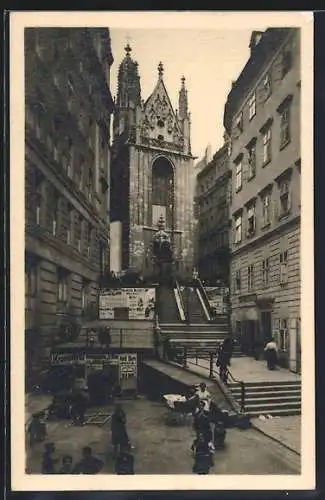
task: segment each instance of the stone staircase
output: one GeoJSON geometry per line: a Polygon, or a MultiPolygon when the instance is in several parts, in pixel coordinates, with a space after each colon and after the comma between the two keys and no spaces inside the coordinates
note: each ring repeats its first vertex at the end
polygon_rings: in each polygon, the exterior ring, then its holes
{"type": "Polygon", "coordinates": [[[187,318],[190,323],[196,323],[200,324],[209,322],[202,305],[198,295],[197,287],[187,286],[189,287],[180,287],[181,294],[184,307],[187,318]]]}
{"type": "MultiPolygon", "coordinates": [[[[245,382],[245,389],[246,393],[245,398],[245,412],[252,417],[257,417],[261,415],[281,416],[298,415],[301,413],[301,380],[295,381],[254,382],[245,382]]],[[[240,403],[241,393],[241,389],[239,383],[229,383],[228,386],[237,401],[240,403]]]]}
{"type": "Polygon", "coordinates": [[[158,308],[159,322],[166,323],[176,323],[181,322],[180,314],[179,311],[175,296],[174,288],[170,287],[166,285],[161,285],[156,289],[157,297],[157,304],[158,308]]]}

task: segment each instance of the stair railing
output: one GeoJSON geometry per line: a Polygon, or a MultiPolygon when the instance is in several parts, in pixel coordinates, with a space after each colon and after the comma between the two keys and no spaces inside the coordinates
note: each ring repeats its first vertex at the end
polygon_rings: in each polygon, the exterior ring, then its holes
{"type": "Polygon", "coordinates": [[[200,278],[198,276],[197,280],[201,294],[202,292],[203,299],[205,302],[206,308],[208,311],[209,320],[211,321],[212,317],[212,313],[210,304],[206,291],[200,278]]]}
{"type": "Polygon", "coordinates": [[[195,291],[202,307],[203,309],[207,320],[209,321],[211,320],[211,316],[210,315],[209,310],[208,310],[203,297],[201,294],[201,290],[197,288],[196,287],[195,291]]]}
{"type": "Polygon", "coordinates": [[[222,377],[222,382],[229,387],[228,385],[229,381],[229,379],[233,382],[240,385],[241,390],[240,407],[240,411],[244,414],[245,408],[246,388],[243,380],[239,380],[234,377],[234,376],[227,367],[223,379],[222,377]]]}
{"type": "Polygon", "coordinates": [[[181,320],[184,321],[186,320],[185,307],[183,299],[180,288],[179,282],[176,280],[175,279],[177,294],[179,299],[181,311],[180,312],[181,320]]]}

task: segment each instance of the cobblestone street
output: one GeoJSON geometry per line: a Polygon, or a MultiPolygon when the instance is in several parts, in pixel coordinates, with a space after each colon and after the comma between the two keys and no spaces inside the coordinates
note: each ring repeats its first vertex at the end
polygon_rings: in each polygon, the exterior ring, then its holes
{"type": "MultiPolygon", "coordinates": [[[[126,401],[122,404],[127,414],[128,430],[134,449],[136,474],[192,474],[193,460],[190,449],[194,436],[191,425],[172,427],[166,425],[164,421],[165,409],[164,404],[156,403],[144,399],[135,401],[126,401]]],[[[254,429],[243,431],[236,429],[229,429],[227,435],[227,446],[225,450],[216,452],[215,457],[215,466],[210,472],[216,474],[299,474],[299,457],[254,429]]],[[[74,463],[79,460],[82,447],[88,445],[92,446],[94,455],[103,460],[105,464],[102,473],[110,474],[114,473],[114,463],[112,457],[112,450],[109,425],[99,427],[92,425],[81,427],[72,427],[68,421],[59,421],[48,424],[48,441],[53,441],[56,445],[58,458],[67,453],[72,455],[74,463]]],[[[28,473],[40,473],[41,460],[43,445],[39,443],[28,455],[28,473]]]]}

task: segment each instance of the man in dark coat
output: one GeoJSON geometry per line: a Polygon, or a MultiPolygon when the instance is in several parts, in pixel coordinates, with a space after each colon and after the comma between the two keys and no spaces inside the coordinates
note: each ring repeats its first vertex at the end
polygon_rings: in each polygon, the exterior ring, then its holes
{"type": "Polygon", "coordinates": [[[42,474],[55,474],[55,464],[57,463],[58,459],[53,458],[53,454],[55,453],[55,446],[53,442],[49,442],[51,443],[46,443],[44,447],[45,449],[42,459],[42,474]]]}
{"type": "Polygon", "coordinates": [[[224,340],[218,352],[217,365],[219,368],[219,374],[221,379],[225,384],[227,381],[227,374],[228,366],[230,366],[233,348],[232,338],[228,335],[224,340]]]}
{"type": "Polygon", "coordinates": [[[121,475],[133,475],[134,473],[134,457],[130,452],[128,448],[124,448],[126,449],[121,449],[121,450],[118,455],[115,462],[115,470],[116,474],[121,475]]]}
{"type": "Polygon", "coordinates": [[[82,458],[76,465],[73,470],[72,474],[95,474],[99,473],[103,466],[103,462],[99,459],[93,456],[91,447],[85,446],[82,451],[82,458]]]}
{"type": "Polygon", "coordinates": [[[130,449],[130,444],[129,439],[126,428],[126,416],[120,404],[117,404],[111,419],[111,424],[112,442],[114,449],[113,457],[116,457],[120,449],[125,448],[130,449]]]}

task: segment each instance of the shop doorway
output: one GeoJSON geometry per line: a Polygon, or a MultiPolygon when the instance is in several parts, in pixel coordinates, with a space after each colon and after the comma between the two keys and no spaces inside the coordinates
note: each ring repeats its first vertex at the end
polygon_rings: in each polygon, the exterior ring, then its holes
{"type": "Polygon", "coordinates": [[[264,342],[265,341],[271,338],[272,334],[272,324],[271,311],[261,311],[261,338],[264,342]]]}

